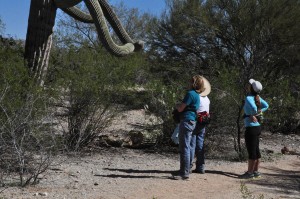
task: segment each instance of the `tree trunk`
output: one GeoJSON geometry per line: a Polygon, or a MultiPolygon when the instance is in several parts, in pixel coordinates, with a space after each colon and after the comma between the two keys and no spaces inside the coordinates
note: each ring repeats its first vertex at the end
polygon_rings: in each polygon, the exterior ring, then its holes
{"type": "Polygon", "coordinates": [[[241,144],[241,133],[242,135],[240,123],[242,110],[243,110],[244,102],[242,102],[242,103],[238,108],[238,116],[236,121],[237,125],[237,146],[236,151],[239,153],[241,153],[242,149],[241,144]]]}
{"type": "Polygon", "coordinates": [[[31,0],[30,10],[28,22],[28,27],[27,31],[25,49],[25,53],[24,57],[26,63],[29,68],[32,75],[39,85],[44,85],[44,79],[48,67],[48,63],[52,42],[52,38],[53,28],[55,23],[56,11],[57,9],[52,0],[31,0]]]}

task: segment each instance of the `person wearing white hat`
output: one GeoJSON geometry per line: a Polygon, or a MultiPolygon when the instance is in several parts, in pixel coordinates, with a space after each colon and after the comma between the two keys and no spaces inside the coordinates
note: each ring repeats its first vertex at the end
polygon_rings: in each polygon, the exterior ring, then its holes
{"type": "Polygon", "coordinates": [[[249,82],[252,87],[253,91],[257,92],[255,93],[260,93],[260,92],[262,89],[262,84],[260,82],[253,79],[250,79],[249,82]]]}
{"type": "Polygon", "coordinates": [[[248,154],[248,170],[244,174],[238,177],[245,179],[255,178],[262,177],[258,170],[260,161],[261,155],[259,147],[259,137],[261,133],[261,123],[262,123],[261,119],[262,113],[266,111],[269,106],[267,102],[258,95],[262,90],[262,85],[260,82],[253,79],[250,79],[246,87],[248,94],[246,97],[243,109],[244,109],[244,124],[246,128],[245,135],[245,141],[248,154]]]}
{"type": "MultiPolygon", "coordinates": [[[[192,135],[191,146],[191,169],[192,169],[194,157],[196,154],[196,167],[194,171],[193,169],[193,173],[197,173],[204,174],[205,172],[205,167],[204,169],[205,164],[204,145],[204,140],[206,129],[207,128],[205,128],[207,124],[202,122],[202,123],[198,121],[192,135]]],[[[211,92],[211,86],[209,82],[206,78],[202,77],[204,81],[204,91],[199,94],[200,100],[200,105],[198,111],[197,109],[197,113],[204,113],[209,114],[210,104],[210,100],[207,95],[211,92]]]]}

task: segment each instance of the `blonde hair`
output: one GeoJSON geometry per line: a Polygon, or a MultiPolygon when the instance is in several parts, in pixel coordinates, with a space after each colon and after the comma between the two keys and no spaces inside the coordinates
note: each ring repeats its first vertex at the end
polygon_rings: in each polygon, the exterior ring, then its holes
{"type": "Polygon", "coordinates": [[[204,91],[205,90],[204,85],[204,81],[203,76],[199,75],[195,75],[194,77],[193,75],[192,81],[192,85],[193,89],[200,93],[204,91]]]}

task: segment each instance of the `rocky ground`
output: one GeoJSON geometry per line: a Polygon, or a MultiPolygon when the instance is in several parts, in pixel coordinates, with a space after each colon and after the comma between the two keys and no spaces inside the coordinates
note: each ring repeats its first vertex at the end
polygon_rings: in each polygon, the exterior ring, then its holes
{"type": "Polygon", "coordinates": [[[247,198],[273,198],[300,198],[300,158],[299,154],[295,153],[287,155],[281,155],[280,150],[284,144],[295,151],[299,151],[299,137],[295,136],[287,137],[269,134],[262,138],[262,148],[273,155],[266,155],[270,159],[265,158],[261,165],[262,178],[258,180],[241,180],[236,178],[246,170],[246,162],[238,162],[208,159],[206,165],[206,174],[191,174],[189,181],[179,181],[171,179],[171,172],[179,168],[178,154],[173,152],[159,152],[151,150],[138,150],[122,148],[101,148],[81,155],[77,154],[57,157],[47,172],[40,176],[40,180],[39,184],[25,188],[11,187],[6,187],[0,188],[0,198],[61,198],[80,199],[84,198],[93,199],[175,199],[224,198],[232,199],[247,198]]]}
{"type": "MultiPolygon", "coordinates": [[[[94,148],[81,154],[69,154],[56,157],[47,171],[40,176],[38,184],[24,188],[16,187],[0,187],[0,199],[20,198],[25,199],[45,198],[72,199],[209,199],[225,199],[258,198],[263,199],[296,198],[300,199],[300,136],[292,135],[288,136],[263,132],[261,139],[261,147],[263,154],[261,168],[262,178],[257,180],[241,180],[237,176],[245,172],[248,163],[236,161],[212,158],[213,156],[208,155],[205,174],[191,174],[189,181],[173,180],[171,176],[171,172],[179,169],[179,156],[176,148],[166,150],[161,148],[156,150],[150,149],[142,150],[119,147],[104,147],[94,148]],[[291,152],[284,155],[280,151],[285,145],[291,152]]],[[[135,118],[142,120],[143,114],[134,112],[130,112],[126,125],[139,122],[135,118]],[[135,114],[141,114],[138,118],[135,114]]],[[[111,131],[130,129],[131,126],[125,126],[125,124],[114,124],[111,131]]],[[[228,156],[228,150],[218,151],[224,157],[228,156]]],[[[224,139],[223,142],[231,146],[232,142],[224,139]]],[[[208,143],[212,145],[217,143],[208,143]]]]}

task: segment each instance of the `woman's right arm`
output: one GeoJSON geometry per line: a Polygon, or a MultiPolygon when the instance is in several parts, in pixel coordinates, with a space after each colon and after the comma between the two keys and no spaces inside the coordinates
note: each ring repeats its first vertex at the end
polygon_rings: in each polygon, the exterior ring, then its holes
{"type": "Polygon", "coordinates": [[[182,103],[176,106],[176,107],[179,113],[180,112],[181,112],[185,109],[186,105],[185,103],[182,103]]]}
{"type": "Polygon", "coordinates": [[[268,103],[264,100],[261,98],[260,99],[262,108],[261,109],[262,112],[266,111],[269,107],[268,103]]]}

